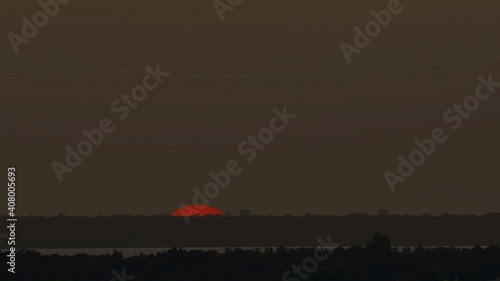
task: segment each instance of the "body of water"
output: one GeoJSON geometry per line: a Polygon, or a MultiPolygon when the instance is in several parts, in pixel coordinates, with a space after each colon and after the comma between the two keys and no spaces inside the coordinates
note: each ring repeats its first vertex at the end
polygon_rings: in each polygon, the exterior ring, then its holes
{"type": "MultiPolygon", "coordinates": [[[[172,248],[75,248],[64,248],[62,249],[32,249],[35,251],[39,252],[43,255],[50,255],[54,254],[71,256],[79,254],[100,255],[112,254],[115,250],[122,253],[125,257],[136,256],[142,254],[146,255],[159,253],[170,250],[172,248]]],[[[181,250],[193,251],[191,250],[214,251],[218,253],[224,253],[225,249],[228,248],[235,249],[235,247],[185,247],[181,250]]],[[[424,248],[432,248],[449,247],[470,249],[476,246],[424,246],[424,248]]],[[[257,249],[263,250],[267,248],[277,249],[279,247],[238,247],[238,249],[247,250],[253,250],[257,249]]],[[[392,248],[395,248],[400,251],[405,248],[409,248],[413,250],[418,246],[396,246],[392,248]]],[[[295,247],[285,247],[288,248],[313,248],[308,246],[304,247],[297,246],[295,247]]],[[[343,248],[349,248],[349,245],[343,248]]],[[[484,248],[488,246],[480,246],[484,248]]]]}

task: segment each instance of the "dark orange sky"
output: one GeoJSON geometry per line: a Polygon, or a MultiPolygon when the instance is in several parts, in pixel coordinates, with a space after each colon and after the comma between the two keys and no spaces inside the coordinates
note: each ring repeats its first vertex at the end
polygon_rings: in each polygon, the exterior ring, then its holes
{"type": "MultiPolygon", "coordinates": [[[[442,117],[444,111],[474,92],[478,76],[491,74],[500,82],[500,40],[497,33],[500,8],[498,1],[423,1],[403,2],[405,9],[348,65],[339,47],[341,41],[352,41],[355,28],[371,20],[370,10],[385,9],[387,1],[367,1],[353,5],[351,1],[323,1],[315,3],[300,1],[245,1],[220,21],[210,2],[147,1],[70,2],[15,55],[6,35],[0,46],[0,67],[2,168],[14,163],[18,170],[18,211],[19,215],[155,214],[173,211],[183,202],[189,204],[195,188],[202,188],[210,179],[208,172],[223,169],[229,160],[240,159],[243,171],[210,204],[232,214],[246,208],[257,214],[343,214],[355,212],[375,213],[378,209],[387,208],[392,213],[484,213],[500,211],[499,198],[499,92],[483,103],[457,131],[447,130],[450,138],[392,194],[383,176],[386,170],[397,170],[399,154],[409,154],[415,147],[412,140],[427,138],[435,127],[449,128],[442,117]],[[82,138],[81,130],[96,128],[102,118],[112,118],[117,128],[59,184],[51,165],[52,161],[64,161],[66,145],[75,146],[82,138]],[[110,109],[110,103],[142,82],[147,66],[158,65],[171,74],[122,122],[110,109]],[[240,143],[269,124],[273,109],[285,106],[297,117],[249,164],[236,150],[240,143]]],[[[2,3],[0,33],[21,32],[21,17],[34,15],[39,5],[32,1],[2,3]]]]}

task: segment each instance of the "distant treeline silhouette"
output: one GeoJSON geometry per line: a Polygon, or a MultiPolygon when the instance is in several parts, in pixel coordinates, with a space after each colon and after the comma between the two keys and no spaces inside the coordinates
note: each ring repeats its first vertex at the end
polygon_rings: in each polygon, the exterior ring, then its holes
{"type": "Polygon", "coordinates": [[[324,237],[331,235],[332,242],[346,246],[363,244],[370,239],[370,235],[377,232],[386,233],[392,238],[394,246],[471,246],[480,245],[484,246],[500,244],[500,214],[489,214],[480,216],[468,215],[413,216],[401,215],[370,216],[362,214],[353,214],[344,216],[315,216],[307,215],[298,217],[290,216],[234,216],[192,217],[189,226],[181,217],[159,216],[127,216],[67,217],[63,216],[49,217],[20,217],[16,232],[18,247],[37,248],[103,248],[168,247],[275,247],[280,245],[287,246],[316,246],[316,237],[324,237]]]}
{"type": "MultiPolygon", "coordinates": [[[[223,254],[212,251],[187,251],[177,248],[153,255],[144,255],[125,258],[118,252],[106,255],[92,256],[81,254],[74,256],[61,256],[57,255],[45,256],[31,250],[23,250],[17,254],[16,280],[27,281],[93,281],[117,279],[111,274],[112,270],[120,274],[125,273],[127,277],[121,280],[148,281],[206,281],[213,280],[222,281],[229,280],[247,281],[284,280],[297,281],[302,280],[345,281],[413,281],[437,281],[450,280],[469,281],[492,280],[500,275],[500,249],[497,245],[484,248],[476,247],[472,249],[446,248],[429,249],[418,247],[412,251],[408,248],[399,251],[391,248],[389,236],[376,233],[364,248],[356,246],[346,248],[339,247],[330,252],[322,248],[318,252],[328,257],[313,270],[305,271],[303,260],[314,255],[314,250],[310,248],[292,249],[281,247],[277,249],[253,250],[227,249],[223,254]],[[301,276],[284,272],[298,266],[301,276]]],[[[7,272],[3,270],[0,274],[0,280],[10,280],[7,272]]]]}

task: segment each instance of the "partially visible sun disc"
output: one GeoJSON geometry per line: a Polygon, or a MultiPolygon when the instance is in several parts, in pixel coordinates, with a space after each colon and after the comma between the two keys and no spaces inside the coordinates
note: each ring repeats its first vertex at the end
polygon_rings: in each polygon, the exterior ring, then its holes
{"type": "Polygon", "coordinates": [[[184,217],[197,216],[218,215],[224,215],[224,212],[216,208],[210,206],[204,205],[189,205],[191,206],[186,206],[178,209],[172,212],[170,216],[177,216],[184,217]]]}

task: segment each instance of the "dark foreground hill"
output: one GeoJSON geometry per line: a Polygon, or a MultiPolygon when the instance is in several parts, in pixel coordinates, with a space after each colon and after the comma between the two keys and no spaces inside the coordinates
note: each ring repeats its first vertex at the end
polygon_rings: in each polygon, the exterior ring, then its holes
{"type": "MultiPolygon", "coordinates": [[[[25,281],[73,281],[114,280],[157,281],[231,280],[246,281],[284,280],[297,281],[302,280],[369,281],[394,281],[398,280],[413,281],[434,281],[453,280],[468,281],[493,280],[500,275],[500,249],[497,245],[486,248],[461,249],[451,248],[426,249],[420,247],[411,252],[409,248],[398,252],[391,249],[389,238],[385,235],[375,234],[366,247],[351,247],[347,249],[339,247],[334,250],[305,248],[299,249],[290,249],[284,248],[248,251],[236,249],[226,249],[225,253],[197,251],[186,251],[179,249],[173,249],[156,255],[140,256],[125,258],[117,251],[112,255],[91,256],[84,254],[73,256],[44,256],[32,251],[23,251],[17,255],[16,280],[25,281]]],[[[1,271],[0,280],[8,280],[6,271],[1,271]]]]}
{"type": "Polygon", "coordinates": [[[500,214],[491,214],[479,216],[444,215],[438,216],[371,216],[360,214],[354,214],[345,216],[307,216],[295,217],[289,216],[281,217],[265,216],[211,217],[191,218],[189,225],[180,217],[158,216],[60,217],[21,217],[18,222],[16,231],[18,248],[95,248],[174,247],[242,247],[317,246],[316,238],[331,236],[332,242],[345,246],[362,245],[370,239],[371,234],[378,232],[386,233],[392,238],[394,246],[477,246],[500,245],[500,214]]]}

